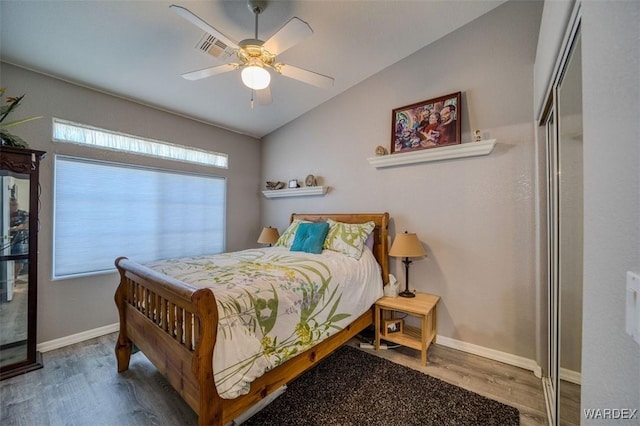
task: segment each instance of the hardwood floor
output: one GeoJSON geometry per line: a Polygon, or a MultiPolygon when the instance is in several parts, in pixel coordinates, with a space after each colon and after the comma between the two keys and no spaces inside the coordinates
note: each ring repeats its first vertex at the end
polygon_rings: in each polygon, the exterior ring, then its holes
{"type": "Polygon", "coordinates": [[[117,373],[114,352],[116,333],[42,354],[45,368],[0,382],[0,398],[2,405],[0,413],[0,425],[197,425],[197,416],[141,353],[133,354],[129,370],[121,374],[117,373]]]}
{"type": "MultiPolygon", "coordinates": [[[[0,423],[4,426],[13,425],[197,425],[196,415],[141,353],[133,354],[129,371],[117,374],[114,351],[116,333],[42,354],[45,368],[0,382],[0,423]]],[[[367,351],[426,373],[443,380],[501,402],[514,406],[520,410],[522,425],[547,425],[541,381],[528,371],[437,345],[429,350],[429,365],[421,367],[419,352],[404,348],[376,351],[367,351]]],[[[348,343],[356,346],[359,342],[354,339],[348,343]]]]}

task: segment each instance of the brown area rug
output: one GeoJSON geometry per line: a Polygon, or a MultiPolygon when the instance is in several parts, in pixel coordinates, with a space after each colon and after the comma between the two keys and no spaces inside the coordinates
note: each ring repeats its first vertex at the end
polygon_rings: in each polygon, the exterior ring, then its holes
{"type": "Polygon", "coordinates": [[[348,346],[344,346],[290,384],[286,392],[261,411],[248,420],[245,425],[382,425],[386,426],[399,425],[519,425],[519,413],[517,409],[492,400],[419,372],[348,346]]]}

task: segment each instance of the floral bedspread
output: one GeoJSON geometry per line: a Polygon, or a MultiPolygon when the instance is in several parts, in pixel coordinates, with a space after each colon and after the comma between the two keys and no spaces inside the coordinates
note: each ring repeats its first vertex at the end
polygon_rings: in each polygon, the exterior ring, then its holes
{"type": "Polygon", "coordinates": [[[382,284],[378,264],[367,247],[359,261],[328,249],[319,255],[289,251],[281,246],[207,256],[159,261],[146,266],[197,287],[212,288],[216,297],[219,313],[218,336],[214,351],[214,377],[218,392],[224,398],[232,398],[248,393],[251,382],[264,373],[340,330],[366,311],[382,294],[382,284]]]}

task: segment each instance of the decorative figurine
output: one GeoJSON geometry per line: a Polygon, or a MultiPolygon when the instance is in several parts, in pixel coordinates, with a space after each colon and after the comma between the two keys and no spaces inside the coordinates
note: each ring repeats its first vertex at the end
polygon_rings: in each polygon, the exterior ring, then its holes
{"type": "Polygon", "coordinates": [[[475,130],[474,135],[475,141],[478,142],[482,140],[481,131],[479,130],[475,130]]]}
{"type": "Polygon", "coordinates": [[[285,183],[283,182],[278,181],[278,182],[267,181],[266,184],[267,191],[268,190],[277,190],[282,189],[285,187],[285,183]]]}
{"type": "Polygon", "coordinates": [[[387,155],[387,149],[382,146],[377,146],[375,152],[376,155],[379,156],[387,155]]]}
{"type": "Polygon", "coordinates": [[[315,176],[311,174],[309,174],[305,179],[305,185],[308,187],[316,186],[317,185],[315,176]]]}

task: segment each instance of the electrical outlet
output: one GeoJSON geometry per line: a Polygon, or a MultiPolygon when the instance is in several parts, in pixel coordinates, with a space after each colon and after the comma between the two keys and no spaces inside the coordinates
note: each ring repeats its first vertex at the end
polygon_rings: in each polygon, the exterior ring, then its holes
{"type": "Polygon", "coordinates": [[[640,275],[629,271],[627,272],[626,289],[626,332],[633,337],[636,342],[640,345],[640,275]]]}

